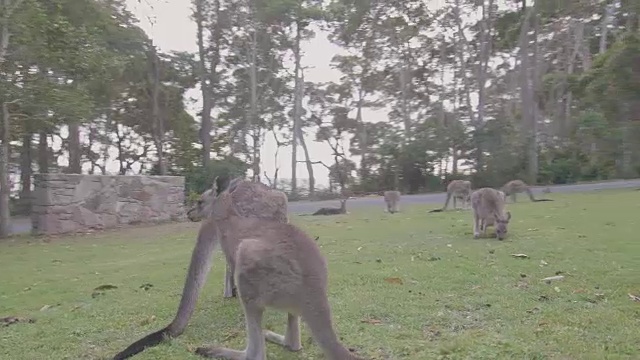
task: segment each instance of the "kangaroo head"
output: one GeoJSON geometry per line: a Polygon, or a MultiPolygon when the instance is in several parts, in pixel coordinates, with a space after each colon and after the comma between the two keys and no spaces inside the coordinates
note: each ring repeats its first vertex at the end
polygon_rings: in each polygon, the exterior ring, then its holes
{"type": "Polygon", "coordinates": [[[230,181],[227,179],[215,177],[210,188],[201,194],[199,198],[191,207],[187,212],[187,216],[192,222],[197,222],[214,215],[219,218],[223,214],[228,214],[230,208],[231,198],[229,193],[233,191],[242,180],[241,178],[237,178],[230,181]],[[224,201],[219,200],[224,193],[225,197],[224,201]]]}
{"type": "Polygon", "coordinates": [[[495,229],[497,238],[500,240],[502,240],[506,237],[508,224],[511,218],[511,213],[507,211],[506,216],[502,217],[496,217],[495,229]]]}
{"type": "Polygon", "coordinates": [[[209,216],[211,207],[211,203],[212,204],[216,195],[214,190],[208,189],[202,193],[196,202],[188,209],[187,214],[188,219],[193,222],[198,222],[209,216]]]}

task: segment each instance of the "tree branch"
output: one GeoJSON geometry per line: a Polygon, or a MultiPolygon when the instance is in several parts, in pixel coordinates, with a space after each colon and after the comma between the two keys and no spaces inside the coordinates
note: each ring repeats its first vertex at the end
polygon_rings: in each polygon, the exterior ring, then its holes
{"type": "MultiPolygon", "coordinates": [[[[329,170],[330,170],[330,166],[326,165],[324,162],[320,161],[310,161],[309,163],[313,165],[318,164],[322,165],[329,170]]],[[[307,161],[303,160],[299,160],[298,163],[307,163],[307,161]]]]}

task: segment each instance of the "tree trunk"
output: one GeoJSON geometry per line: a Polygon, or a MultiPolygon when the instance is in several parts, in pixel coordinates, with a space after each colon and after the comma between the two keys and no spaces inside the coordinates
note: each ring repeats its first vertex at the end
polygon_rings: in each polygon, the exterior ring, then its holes
{"type": "MultiPolygon", "coordinates": [[[[0,152],[0,238],[7,238],[10,234],[10,230],[9,226],[10,222],[10,200],[9,155],[10,145],[9,147],[10,133],[10,115],[7,103],[3,101],[2,108],[2,122],[0,152]]],[[[7,33],[8,29],[6,22],[2,25],[3,35],[7,33]]],[[[3,36],[2,43],[3,41],[2,47],[5,48],[4,40],[5,36],[3,36]]],[[[6,0],[4,2],[6,5],[6,0]]]]}
{"type": "MultiPolygon", "coordinates": [[[[360,164],[360,180],[363,181],[367,178],[369,174],[368,167],[367,159],[368,149],[368,141],[367,136],[366,127],[363,121],[362,114],[362,109],[364,101],[364,91],[360,88],[357,105],[356,121],[358,129],[358,133],[360,144],[360,152],[361,157],[360,164]]],[[[340,185],[344,188],[344,183],[340,185]]]]}
{"type": "Polygon", "coordinates": [[[486,95],[486,85],[488,65],[491,51],[491,33],[493,0],[489,0],[488,9],[482,0],[482,18],[480,22],[481,27],[480,42],[480,60],[478,66],[477,80],[478,82],[478,103],[477,116],[475,126],[476,140],[475,144],[476,148],[476,169],[481,172],[484,168],[484,154],[482,138],[478,136],[484,125],[486,95]]]}
{"type": "Polygon", "coordinates": [[[252,14],[253,29],[251,34],[250,77],[250,110],[248,129],[253,129],[253,154],[252,159],[253,181],[258,181],[260,174],[260,159],[259,155],[260,151],[260,136],[255,133],[259,131],[257,121],[258,112],[257,83],[257,34],[258,30],[256,24],[255,14],[252,14]]]}
{"type": "Polygon", "coordinates": [[[303,149],[305,156],[305,161],[308,174],[309,178],[309,196],[312,197],[315,193],[315,180],[313,166],[310,156],[308,148],[304,139],[304,136],[301,130],[299,128],[299,135],[300,143],[303,149]]]}
{"type": "Polygon", "coordinates": [[[520,44],[520,57],[521,61],[520,68],[521,84],[520,84],[522,120],[523,138],[527,140],[527,153],[529,182],[537,174],[537,149],[535,129],[534,123],[535,119],[532,89],[529,72],[531,67],[530,63],[529,44],[529,38],[528,34],[530,27],[530,19],[534,11],[534,7],[528,9],[522,23],[519,42],[520,44]]]}
{"type": "Polygon", "coordinates": [[[203,106],[201,116],[201,127],[199,132],[199,136],[202,144],[202,162],[203,166],[207,166],[211,158],[211,138],[212,122],[211,118],[212,100],[211,84],[207,83],[208,73],[206,62],[207,52],[204,37],[204,0],[195,0],[195,7],[194,16],[197,27],[197,42],[199,58],[199,79],[203,102],[203,106]]]}
{"type": "Polygon", "coordinates": [[[21,162],[20,169],[20,182],[21,184],[19,197],[21,203],[27,210],[30,209],[31,199],[31,190],[33,169],[32,168],[32,135],[28,129],[26,129],[27,133],[23,137],[21,154],[20,155],[21,162]]]}
{"type": "MultiPolygon", "coordinates": [[[[457,78],[454,78],[454,84],[453,115],[453,122],[457,125],[460,120],[459,110],[460,98],[460,94],[458,88],[458,82],[457,78]]],[[[451,141],[452,165],[452,174],[457,176],[458,170],[458,164],[459,154],[458,145],[455,141],[451,141]]],[[[444,110],[444,103],[443,106],[443,112],[444,110]]]]}
{"type": "Polygon", "coordinates": [[[538,38],[540,23],[540,17],[537,12],[537,7],[534,3],[534,38],[533,63],[531,68],[532,72],[532,90],[530,93],[531,138],[530,143],[528,161],[528,173],[530,180],[530,184],[536,184],[539,166],[538,151],[538,135],[539,113],[540,111],[538,98],[539,90],[539,80],[538,63],[539,45],[538,38]]]}
{"type": "Polygon", "coordinates": [[[152,129],[154,144],[155,145],[158,159],[158,170],[160,175],[166,175],[167,173],[166,163],[164,157],[163,140],[164,142],[164,128],[163,119],[160,113],[159,105],[160,87],[160,74],[158,57],[156,52],[156,48],[153,44],[150,54],[149,65],[150,65],[149,74],[151,90],[152,120],[152,129]]]}
{"type": "Polygon", "coordinates": [[[305,161],[308,174],[309,188],[309,196],[313,197],[315,193],[315,179],[313,165],[308,148],[306,142],[304,138],[304,134],[301,128],[301,119],[302,101],[304,94],[304,72],[302,68],[300,68],[300,74],[298,83],[298,87],[296,89],[296,105],[294,106],[298,108],[298,119],[297,136],[303,149],[305,157],[305,161]]]}
{"type": "MultiPolygon", "coordinates": [[[[458,58],[465,96],[465,101],[469,118],[471,124],[477,125],[476,115],[471,102],[471,84],[467,72],[466,60],[463,56],[467,46],[467,41],[463,31],[461,15],[460,14],[460,0],[455,0],[455,6],[454,11],[457,27],[457,41],[455,40],[455,44],[456,54],[458,58]]],[[[476,143],[476,169],[483,165],[477,161],[482,161],[481,157],[482,151],[478,146],[477,140],[476,143]]]]}
{"type": "Polygon", "coordinates": [[[81,155],[80,136],[80,132],[79,125],[77,122],[73,122],[68,125],[69,136],[68,138],[69,156],[69,173],[74,174],[81,174],[82,170],[81,165],[81,155]]]}
{"type": "MultiPolygon", "coordinates": [[[[0,132],[0,227],[0,238],[5,238],[10,235],[10,230],[9,226],[10,220],[10,196],[9,157],[10,143],[9,145],[10,135],[10,116],[6,95],[0,98],[2,102],[2,120],[0,132]]],[[[1,28],[0,41],[0,66],[4,63],[9,45],[11,34],[9,28],[9,23],[11,15],[9,8],[13,4],[13,10],[19,5],[20,0],[16,4],[10,0],[2,0],[3,15],[1,28]]]]}
{"type": "Polygon", "coordinates": [[[49,154],[48,133],[42,129],[39,133],[38,156],[38,169],[39,173],[48,173],[50,164],[49,163],[49,154]]]}
{"type": "Polygon", "coordinates": [[[301,92],[302,88],[301,67],[301,39],[302,31],[299,20],[296,24],[296,33],[293,52],[295,63],[294,74],[295,78],[294,95],[293,121],[292,130],[292,142],[291,165],[292,169],[291,182],[291,192],[295,194],[297,191],[297,151],[300,128],[300,124],[302,108],[302,103],[301,92]]]}
{"type": "Polygon", "coordinates": [[[409,87],[411,82],[409,69],[408,64],[409,59],[407,54],[408,50],[403,51],[402,62],[401,66],[400,73],[401,99],[401,107],[404,129],[405,139],[405,143],[410,141],[411,131],[411,122],[409,106],[409,87]]]}

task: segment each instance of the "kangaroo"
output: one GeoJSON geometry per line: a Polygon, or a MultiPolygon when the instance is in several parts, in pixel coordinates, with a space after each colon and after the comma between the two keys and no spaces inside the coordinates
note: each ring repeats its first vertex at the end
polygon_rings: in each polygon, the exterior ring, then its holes
{"type": "Polygon", "coordinates": [[[149,347],[159,344],[167,337],[177,337],[183,332],[194,311],[198,297],[212,265],[212,252],[219,243],[234,275],[245,316],[247,336],[246,349],[236,350],[220,347],[198,347],[194,353],[205,357],[232,360],[266,360],[266,340],[280,345],[292,351],[299,351],[302,347],[300,331],[300,317],[306,322],[314,338],[327,358],[333,360],[365,360],[350,352],[341,342],[333,327],[330,306],[327,295],[327,263],[316,242],[297,226],[258,218],[239,217],[235,208],[232,195],[241,179],[234,179],[229,183],[228,188],[217,191],[215,182],[209,197],[201,205],[210,216],[202,222],[193,252],[177,314],[169,325],[133,343],[112,359],[117,360],[127,359],[149,347]],[[288,312],[287,332],[283,335],[262,328],[263,313],[267,307],[288,312]]]}
{"type": "Polygon", "coordinates": [[[526,192],[532,202],[549,201],[554,201],[551,199],[535,199],[531,190],[529,186],[522,180],[517,179],[508,182],[500,189],[507,195],[505,196],[510,196],[513,202],[516,202],[516,194],[526,192]]]}
{"type": "Polygon", "coordinates": [[[329,215],[342,214],[346,214],[346,203],[348,199],[342,199],[340,200],[341,206],[340,208],[321,208],[312,214],[310,215],[329,215]]]}
{"type": "Polygon", "coordinates": [[[386,204],[387,211],[392,214],[400,211],[399,208],[399,204],[401,196],[401,193],[398,191],[385,191],[384,194],[384,200],[386,204]]]}
{"type": "Polygon", "coordinates": [[[473,192],[470,196],[474,222],[473,226],[474,238],[479,238],[481,231],[486,236],[486,230],[488,226],[495,226],[496,235],[499,240],[503,240],[506,236],[507,232],[507,226],[511,218],[511,212],[505,212],[506,198],[501,191],[490,188],[482,188],[473,192]]]}
{"type": "Polygon", "coordinates": [[[434,209],[429,212],[441,212],[446,210],[451,199],[453,196],[453,204],[454,210],[457,207],[456,200],[460,198],[463,202],[463,209],[468,207],[470,202],[471,186],[471,182],[467,180],[452,180],[447,187],[447,195],[444,206],[440,209],[434,209]]]}
{"type": "MultiPolygon", "coordinates": [[[[286,223],[288,223],[288,217],[287,210],[288,200],[285,193],[277,190],[274,190],[261,183],[242,180],[237,183],[236,190],[231,194],[235,207],[241,216],[248,217],[254,217],[286,223]]],[[[187,211],[187,217],[194,222],[198,222],[208,217],[203,206],[212,195],[212,189],[207,189],[200,197],[198,201],[187,211]]],[[[223,294],[224,298],[232,298],[237,296],[237,291],[231,270],[227,263],[224,279],[224,289],[223,294]]],[[[216,178],[216,183],[218,190],[228,184],[228,179],[224,180],[220,178],[216,178]],[[222,183],[227,180],[227,184],[222,183]]]]}

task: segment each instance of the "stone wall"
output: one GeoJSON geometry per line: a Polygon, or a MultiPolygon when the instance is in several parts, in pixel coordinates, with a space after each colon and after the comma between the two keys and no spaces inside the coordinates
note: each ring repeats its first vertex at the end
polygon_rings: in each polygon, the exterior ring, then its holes
{"type": "Polygon", "coordinates": [[[79,232],[95,229],[106,229],[126,225],[185,220],[184,195],[184,177],[174,176],[120,176],[65,174],[35,174],[32,210],[32,218],[33,234],[57,234],[79,232]]]}

